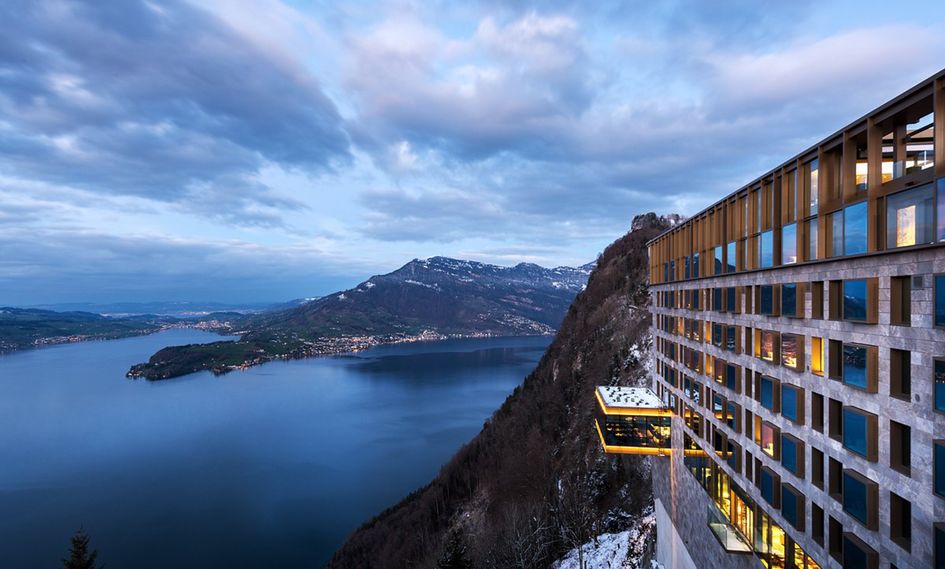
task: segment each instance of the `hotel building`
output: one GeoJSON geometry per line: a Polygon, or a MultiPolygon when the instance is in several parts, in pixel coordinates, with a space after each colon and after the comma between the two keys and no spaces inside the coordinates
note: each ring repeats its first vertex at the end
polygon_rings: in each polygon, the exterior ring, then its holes
{"type": "Polygon", "coordinates": [[[945,127],[945,69],[652,240],[649,247],[653,332],[653,399],[612,388],[598,388],[598,429],[606,451],[653,454],[653,485],[658,525],[657,558],[667,569],[718,568],[945,569],[945,127]]]}

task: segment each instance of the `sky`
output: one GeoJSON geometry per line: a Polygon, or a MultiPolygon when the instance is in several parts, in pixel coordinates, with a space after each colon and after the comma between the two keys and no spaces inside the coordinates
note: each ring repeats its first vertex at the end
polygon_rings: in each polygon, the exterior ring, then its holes
{"type": "Polygon", "coordinates": [[[319,296],[395,269],[411,259],[442,255],[507,265],[525,261],[549,266],[585,264],[628,229],[634,215],[647,212],[692,214],[945,67],[945,2],[917,0],[901,11],[884,2],[784,2],[679,0],[610,2],[439,1],[315,2],[266,0],[74,1],[10,0],[0,3],[0,292],[0,305],[159,300],[193,300],[241,303],[319,296]]]}

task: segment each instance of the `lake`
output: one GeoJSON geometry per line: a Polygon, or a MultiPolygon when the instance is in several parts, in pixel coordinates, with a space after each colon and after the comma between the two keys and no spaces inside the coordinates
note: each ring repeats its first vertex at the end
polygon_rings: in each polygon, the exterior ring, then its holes
{"type": "Polygon", "coordinates": [[[353,355],[271,363],[216,378],[207,372],[155,383],[124,378],[127,368],[167,345],[216,341],[220,336],[194,330],[172,330],[150,336],[43,348],[0,357],[0,554],[4,567],[58,567],[74,531],[83,525],[108,569],[188,567],[321,567],[353,529],[431,479],[454,452],[480,430],[483,423],[536,364],[551,339],[542,337],[460,340],[381,347],[353,355]]]}

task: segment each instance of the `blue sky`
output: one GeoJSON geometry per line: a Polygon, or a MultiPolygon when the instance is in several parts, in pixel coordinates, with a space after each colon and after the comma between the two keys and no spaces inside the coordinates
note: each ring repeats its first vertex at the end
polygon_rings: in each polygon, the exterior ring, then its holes
{"type": "Polygon", "coordinates": [[[166,300],[268,301],[324,294],[394,268],[415,257],[446,255],[502,264],[529,261],[549,265],[585,263],[628,228],[633,215],[647,211],[691,214],[945,66],[945,4],[919,1],[900,11],[882,2],[555,2],[295,2],[230,0],[89,2],[16,0],[0,5],[5,28],[0,38],[0,304],[166,300]]]}

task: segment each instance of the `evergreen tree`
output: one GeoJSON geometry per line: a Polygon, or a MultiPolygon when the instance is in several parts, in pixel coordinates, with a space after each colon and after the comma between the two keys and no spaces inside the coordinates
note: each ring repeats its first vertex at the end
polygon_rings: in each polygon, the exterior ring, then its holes
{"type": "Polygon", "coordinates": [[[101,569],[101,567],[95,565],[98,554],[97,550],[93,550],[89,553],[89,546],[90,538],[81,527],[71,538],[71,542],[70,555],[69,559],[61,559],[63,569],[101,569]]]}
{"type": "Polygon", "coordinates": [[[466,556],[466,547],[459,531],[452,531],[443,553],[436,566],[436,569],[472,569],[472,564],[466,556]]]}

